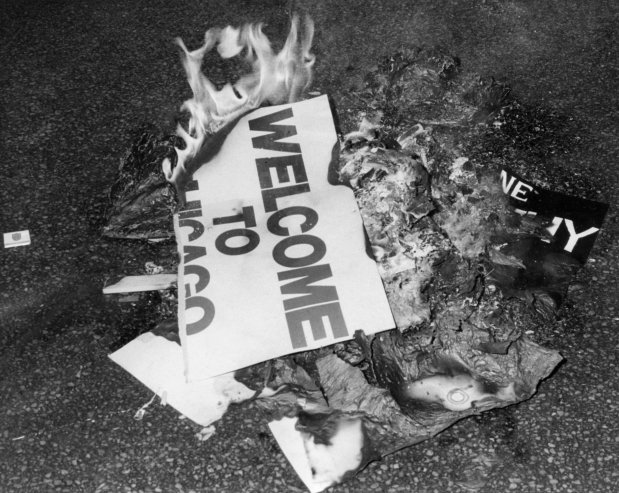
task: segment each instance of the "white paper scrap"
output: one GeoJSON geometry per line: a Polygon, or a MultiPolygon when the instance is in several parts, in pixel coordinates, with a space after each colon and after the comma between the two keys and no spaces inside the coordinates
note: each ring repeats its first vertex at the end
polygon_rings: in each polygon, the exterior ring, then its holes
{"type": "Polygon", "coordinates": [[[176,343],[148,332],[141,335],[109,356],[113,360],[154,392],[161,397],[165,396],[166,402],[191,420],[205,427],[220,419],[232,402],[241,402],[253,396],[254,392],[233,378],[232,373],[187,384],[184,374],[184,366],[182,348],[176,343]]]}
{"type": "Polygon", "coordinates": [[[284,418],[269,423],[270,429],[283,452],[299,476],[311,493],[319,492],[341,481],[347,473],[357,470],[361,464],[364,439],[362,423],[360,419],[344,419],[339,422],[336,430],[330,438],[330,444],[316,443],[314,436],[296,430],[297,418],[284,418]]]}
{"type": "Polygon", "coordinates": [[[308,457],[306,452],[302,435],[295,427],[298,418],[287,418],[285,417],[277,421],[270,421],[269,427],[279,446],[299,477],[311,493],[318,493],[331,486],[331,482],[327,484],[314,481],[308,457]]]}
{"type": "Polygon", "coordinates": [[[116,283],[103,288],[103,294],[112,294],[137,292],[168,289],[177,283],[177,274],[154,274],[152,275],[148,275],[126,276],[116,283]]]}
{"type": "Polygon", "coordinates": [[[4,247],[7,248],[22,246],[26,246],[31,244],[31,242],[29,230],[23,230],[21,231],[11,232],[3,234],[4,243],[4,247]]]}

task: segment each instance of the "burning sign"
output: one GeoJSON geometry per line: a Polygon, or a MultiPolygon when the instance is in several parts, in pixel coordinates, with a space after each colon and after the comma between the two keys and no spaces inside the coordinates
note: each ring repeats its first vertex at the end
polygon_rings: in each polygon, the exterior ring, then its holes
{"type": "Polygon", "coordinates": [[[183,414],[205,427],[220,417],[229,403],[249,399],[254,393],[232,378],[232,371],[271,358],[351,339],[357,329],[372,334],[395,326],[375,263],[368,254],[360,216],[352,190],[331,182],[331,165],[336,163],[338,142],[327,96],[292,104],[310,79],[313,58],[309,53],[313,27],[307,19],[303,36],[299,36],[300,22],[295,18],[285,48],[276,56],[258,26],[207,31],[204,47],[190,53],[181,42],[184,65],[195,96],[182,106],[191,114],[187,131],[180,126],[178,132],[187,146],[178,152],[174,169],[170,160],[163,161],[164,176],[180,191],[182,206],[174,218],[180,259],[178,283],[181,347],[165,338],[144,334],[109,356],[183,414]],[[244,52],[254,68],[236,84],[218,91],[199,70],[203,55],[216,46],[223,58],[244,52]],[[263,102],[288,104],[256,109],[263,102]]]}
{"type": "Polygon", "coordinates": [[[265,103],[278,104],[297,101],[311,81],[311,70],[315,58],[310,52],[314,29],[312,20],[306,17],[302,30],[298,16],[293,16],[290,33],[283,48],[277,55],[273,52],[269,41],[262,31],[262,24],[248,24],[238,29],[232,27],[208,29],[203,46],[190,52],[181,39],[176,39],[183,52],[182,61],[194,96],[183,103],[181,109],[189,112],[190,118],[187,130],[179,125],[176,132],[185,142],[186,146],[183,150],[177,149],[177,165],[172,170],[172,163],[166,159],[163,163],[163,170],[168,180],[180,187],[193,171],[211,157],[222,142],[218,137],[227,135],[221,128],[232,123],[241,116],[265,103]],[[202,73],[201,68],[203,57],[215,47],[223,59],[242,56],[251,70],[233,85],[228,83],[220,90],[202,73]],[[207,137],[215,135],[209,142],[207,137]]]}
{"type": "Polygon", "coordinates": [[[179,269],[179,324],[189,380],[210,377],[283,355],[315,348],[350,339],[358,329],[370,334],[395,327],[375,262],[367,255],[361,219],[352,190],[328,183],[329,170],[337,140],[327,96],[292,104],[259,109],[240,119],[230,132],[217,155],[194,173],[186,188],[186,203],[175,218],[176,234],[181,262],[179,269]]]}
{"type": "Polygon", "coordinates": [[[179,324],[188,379],[193,380],[211,377],[292,352],[302,351],[350,339],[357,330],[373,333],[395,327],[374,261],[366,253],[362,222],[351,189],[328,183],[330,163],[337,157],[338,142],[327,97],[293,104],[311,80],[313,23],[308,18],[302,25],[296,16],[283,49],[275,55],[260,25],[207,30],[203,47],[190,52],[181,40],[177,40],[183,51],[183,64],[194,96],[182,106],[191,114],[187,130],[180,126],[176,132],[185,142],[185,148],[177,151],[176,167],[167,158],[163,163],[164,175],[178,188],[184,205],[175,217],[175,230],[181,258],[179,269],[179,324]],[[215,47],[222,58],[242,56],[250,67],[250,72],[218,91],[200,69],[204,55],[215,47]],[[286,105],[255,109],[264,103],[286,105]]]}

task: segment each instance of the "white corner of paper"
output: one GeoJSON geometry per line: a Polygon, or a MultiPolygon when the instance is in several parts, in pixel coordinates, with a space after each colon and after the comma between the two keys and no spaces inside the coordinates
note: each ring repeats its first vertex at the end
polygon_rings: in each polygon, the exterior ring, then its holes
{"type": "Polygon", "coordinates": [[[181,347],[176,343],[148,332],[141,335],[109,356],[114,361],[140,381],[178,411],[193,421],[205,427],[220,419],[232,402],[241,402],[252,397],[254,392],[235,379],[232,373],[194,382],[187,382],[185,378],[183,354],[181,347]]]}

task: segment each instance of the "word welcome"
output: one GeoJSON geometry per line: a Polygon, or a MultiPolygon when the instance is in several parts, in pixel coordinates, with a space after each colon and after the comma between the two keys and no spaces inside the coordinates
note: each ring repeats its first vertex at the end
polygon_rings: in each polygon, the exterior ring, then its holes
{"type": "Polygon", "coordinates": [[[280,286],[281,293],[286,297],[283,302],[287,324],[293,348],[297,349],[307,346],[305,328],[310,330],[314,341],[326,338],[327,323],[335,338],[348,337],[348,330],[341,309],[336,287],[331,285],[314,284],[333,277],[330,264],[321,262],[327,253],[327,246],[321,238],[310,233],[319,221],[319,216],[316,210],[304,205],[290,205],[281,209],[278,199],[309,193],[310,188],[300,146],[297,142],[281,142],[298,133],[294,125],[276,123],[293,117],[292,108],[286,108],[249,121],[249,127],[252,132],[267,132],[252,138],[253,148],[286,153],[266,158],[257,158],[255,162],[262,196],[264,211],[271,214],[267,220],[267,228],[270,233],[281,238],[273,248],[272,257],[279,266],[289,269],[277,272],[278,281],[291,281],[280,286]]]}

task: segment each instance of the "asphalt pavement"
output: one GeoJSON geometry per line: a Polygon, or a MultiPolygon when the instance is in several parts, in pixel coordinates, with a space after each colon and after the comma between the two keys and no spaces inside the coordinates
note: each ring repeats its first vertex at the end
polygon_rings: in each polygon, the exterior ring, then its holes
{"type": "Polygon", "coordinates": [[[332,489],[336,492],[465,492],[612,492],[619,482],[619,387],[617,377],[618,322],[617,293],[617,191],[619,183],[618,109],[618,49],[619,4],[610,0],[553,0],[387,1],[291,2],[282,1],[160,1],[27,0],[3,3],[0,21],[0,232],[30,230],[32,245],[0,250],[0,491],[137,492],[277,492],[304,491],[253,405],[234,407],[216,426],[216,434],[205,442],[195,437],[201,428],[180,418],[172,408],[151,403],[143,420],[134,420],[134,413],[152,397],[149,391],[106,357],[150,324],[149,298],[124,303],[104,299],[100,288],[113,276],[143,273],[144,264],[174,253],[173,245],[104,239],[100,235],[101,217],[121,159],[136,132],[144,122],[172,132],[180,103],[190,95],[173,39],[180,35],[189,47],[198,47],[207,27],[263,21],[268,34],[282,43],[292,8],[310,14],[316,23],[314,90],[331,94],[345,115],[347,95],[380,58],[406,46],[437,47],[460,58],[465,69],[509,83],[518,99],[576,123],[573,138],[580,143],[562,164],[575,181],[584,176],[593,184],[592,197],[611,204],[606,222],[589,261],[579,273],[558,321],[545,328],[542,344],[560,351],[565,360],[533,398],[520,404],[461,421],[435,438],[372,464],[356,477],[332,489]]]}

